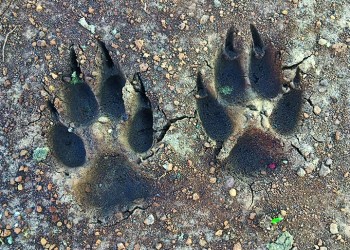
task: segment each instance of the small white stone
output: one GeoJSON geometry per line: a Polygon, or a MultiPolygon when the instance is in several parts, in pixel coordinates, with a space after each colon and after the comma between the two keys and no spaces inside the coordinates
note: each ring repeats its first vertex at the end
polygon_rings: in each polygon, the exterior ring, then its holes
{"type": "Polygon", "coordinates": [[[339,233],[338,230],[338,225],[335,223],[331,223],[330,226],[330,230],[331,234],[338,234],[339,233]]]}
{"type": "Polygon", "coordinates": [[[320,107],[316,105],[315,107],[314,105],[313,112],[317,115],[319,115],[321,112],[322,111],[320,107]]]}
{"type": "Polygon", "coordinates": [[[192,197],[193,200],[195,201],[200,199],[200,197],[198,193],[194,193],[192,197]]]}
{"type": "Polygon", "coordinates": [[[325,163],[327,166],[331,166],[333,162],[332,159],[328,158],[325,163]]]}
{"type": "Polygon", "coordinates": [[[104,116],[102,116],[98,118],[98,121],[101,123],[108,123],[110,121],[108,117],[104,116]]]}
{"type": "Polygon", "coordinates": [[[325,46],[329,43],[326,39],[320,38],[318,42],[319,45],[324,46],[325,46]]]}
{"type": "Polygon", "coordinates": [[[167,163],[169,164],[164,164],[163,167],[166,171],[171,171],[173,168],[173,164],[171,163],[167,163]]]}
{"type": "Polygon", "coordinates": [[[235,197],[237,194],[237,192],[235,188],[231,188],[229,191],[229,193],[231,197],[235,197]]]}
{"type": "Polygon", "coordinates": [[[149,225],[155,224],[154,223],[155,219],[153,215],[151,214],[144,220],[144,224],[149,225]]]}
{"type": "Polygon", "coordinates": [[[299,168],[297,172],[298,176],[303,177],[306,175],[306,171],[302,168],[299,168]]]}
{"type": "Polygon", "coordinates": [[[331,172],[330,168],[322,164],[321,168],[320,169],[319,174],[322,178],[323,177],[327,175],[331,172]]]}

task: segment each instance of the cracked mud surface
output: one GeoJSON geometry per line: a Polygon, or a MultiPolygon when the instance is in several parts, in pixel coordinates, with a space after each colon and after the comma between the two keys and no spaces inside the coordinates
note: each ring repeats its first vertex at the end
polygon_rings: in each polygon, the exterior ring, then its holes
{"type": "Polygon", "coordinates": [[[350,15],[345,1],[333,2],[295,1],[282,2],[268,1],[127,1],[99,1],[88,3],[81,1],[0,1],[0,43],[4,58],[0,63],[0,123],[1,205],[0,244],[3,249],[265,249],[287,230],[294,238],[293,249],[349,249],[350,228],[349,111],[349,71],[350,15]],[[35,149],[49,147],[49,154],[41,159],[34,155],[35,149]],[[271,225],[271,218],[284,217],[277,225],[271,225]],[[83,17],[87,23],[84,28],[78,21],[83,17]]]}

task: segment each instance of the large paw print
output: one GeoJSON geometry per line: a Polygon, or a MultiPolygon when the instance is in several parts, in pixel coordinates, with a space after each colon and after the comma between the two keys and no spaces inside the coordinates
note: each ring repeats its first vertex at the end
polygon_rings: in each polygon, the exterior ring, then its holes
{"type": "Polygon", "coordinates": [[[99,42],[101,65],[99,84],[95,91],[97,92],[96,96],[91,88],[81,77],[81,69],[78,64],[75,50],[71,46],[71,72],[69,82],[64,83],[61,93],[63,106],[66,111],[62,119],[53,103],[49,102],[54,124],[49,133],[49,138],[54,156],[66,167],[74,169],[79,167],[87,168],[83,177],[76,185],[75,192],[82,205],[107,212],[114,208],[129,205],[135,200],[149,197],[152,193],[152,186],[149,180],[139,173],[134,165],[122,151],[121,141],[126,141],[126,146],[136,153],[145,153],[152,147],[154,139],[153,122],[153,113],[150,101],[147,97],[140,74],[136,74],[132,83],[133,91],[133,109],[128,120],[123,95],[123,89],[126,83],[126,79],[123,74],[119,65],[114,63],[103,42],[99,42]],[[89,144],[93,144],[93,140],[102,136],[105,130],[99,124],[106,123],[125,131],[117,131],[113,133],[111,129],[107,141],[103,140],[108,146],[103,145],[92,148],[98,152],[95,160],[89,161],[88,156],[89,144]],[[121,122],[126,126],[118,126],[121,122]]]}
{"type": "Polygon", "coordinates": [[[220,145],[229,139],[236,142],[225,160],[227,168],[235,172],[246,174],[250,174],[263,169],[274,169],[279,166],[283,156],[282,144],[277,137],[290,135],[295,131],[302,106],[302,93],[300,70],[296,69],[296,75],[292,83],[285,82],[282,76],[280,55],[272,43],[262,38],[255,26],[251,24],[252,45],[248,59],[248,67],[244,66],[242,47],[235,39],[236,31],[232,26],[228,31],[223,48],[219,51],[214,69],[214,88],[210,88],[210,84],[206,84],[202,73],[198,73],[197,82],[197,102],[198,112],[204,129],[208,135],[220,145]],[[264,123],[269,126],[260,126],[256,118],[249,122],[249,118],[244,123],[237,113],[245,115],[247,110],[257,112],[264,123]]]}

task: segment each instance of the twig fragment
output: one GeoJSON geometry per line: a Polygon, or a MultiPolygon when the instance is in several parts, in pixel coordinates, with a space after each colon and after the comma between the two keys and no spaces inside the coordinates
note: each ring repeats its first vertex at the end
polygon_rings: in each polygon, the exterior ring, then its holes
{"type": "Polygon", "coordinates": [[[2,61],[5,62],[5,48],[9,35],[14,32],[17,27],[16,25],[12,30],[7,33],[3,44],[2,51],[2,61]]]}

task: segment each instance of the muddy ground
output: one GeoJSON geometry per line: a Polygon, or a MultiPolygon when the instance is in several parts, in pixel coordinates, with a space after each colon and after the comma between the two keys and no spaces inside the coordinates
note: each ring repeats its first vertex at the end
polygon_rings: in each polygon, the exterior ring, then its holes
{"type": "MultiPolygon", "coordinates": [[[[205,1],[162,0],[156,1],[30,1],[2,0],[0,6],[0,111],[1,217],[0,229],[1,249],[242,249],[319,249],[323,250],[350,249],[350,218],[349,121],[350,103],[349,90],[350,2],[346,0],[332,1],[299,0],[287,1],[205,1]],[[267,99],[251,92],[249,101],[242,104],[231,104],[221,98],[215,84],[219,58],[229,29],[233,26],[235,46],[240,49],[244,78],[247,82],[252,50],[251,23],[255,26],[265,44],[271,42],[279,57],[273,65],[277,73],[282,75],[287,89],[299,88],[302,93],[301,100],[291,100],[292,107],[300,101],[302,110],[296,112],[296,126],[291,133],[281,133],[269,118],[283,94],[267,99]],[[72,72],[72,50],[76,55],[81,77],[91,88],[101,108],[101,84],[109,73],[104,64],[101,40],[114,63],[113,70],[125,79],[123,94],[126,116],[116,121],[101,111],[89,124],[78,124],[68,110],[80,104],[66,98],[65,88],[76,79],[72,72]],[[55,111],[59,114],[59,122],[81,137],[86,151],[86,160],[80,167],[69,167],[63,163],[52,135],[52,129],[57,122],[55,111]],[[153,130],[151,147],[144,151],[133,144],[140,137],[130,137],[138,108],[151,104],[153,130]],[[199,71],[207,90],[205,97],[213,95],[214,104],[227,112],[227,119],[218,123],[212,120],[212,106],[208,104],[208,120],[203,119],[202,97],[197,88],[199,71]],[[271,245],[284,231],[293,236],[293,244],[271,245]],[[136,201],[117,199],[128,184],[135,193],[136,201]],[[148,102],[142,103],[136,84],[143,84],[148,102]],[[226,121],[233,125],[232,133],[226,135],[222,129],[226,121]],[[299,86],[290,85],[298,70],[301,78],[299,86]],[[273,163],[256,167],[265,156],[273,163]],[[124,175],[114,168],[127,166],[124,175]],[[270,220],[277,217],[284,219],[274,225],[270,220]],[[236,152],[238,161],[229,161],[236,152]],[[214,123],[214,131],[205,126],[214,123]]],[[[286,121],[294,115],[288,111],[284,114],[286,121]]]]}

